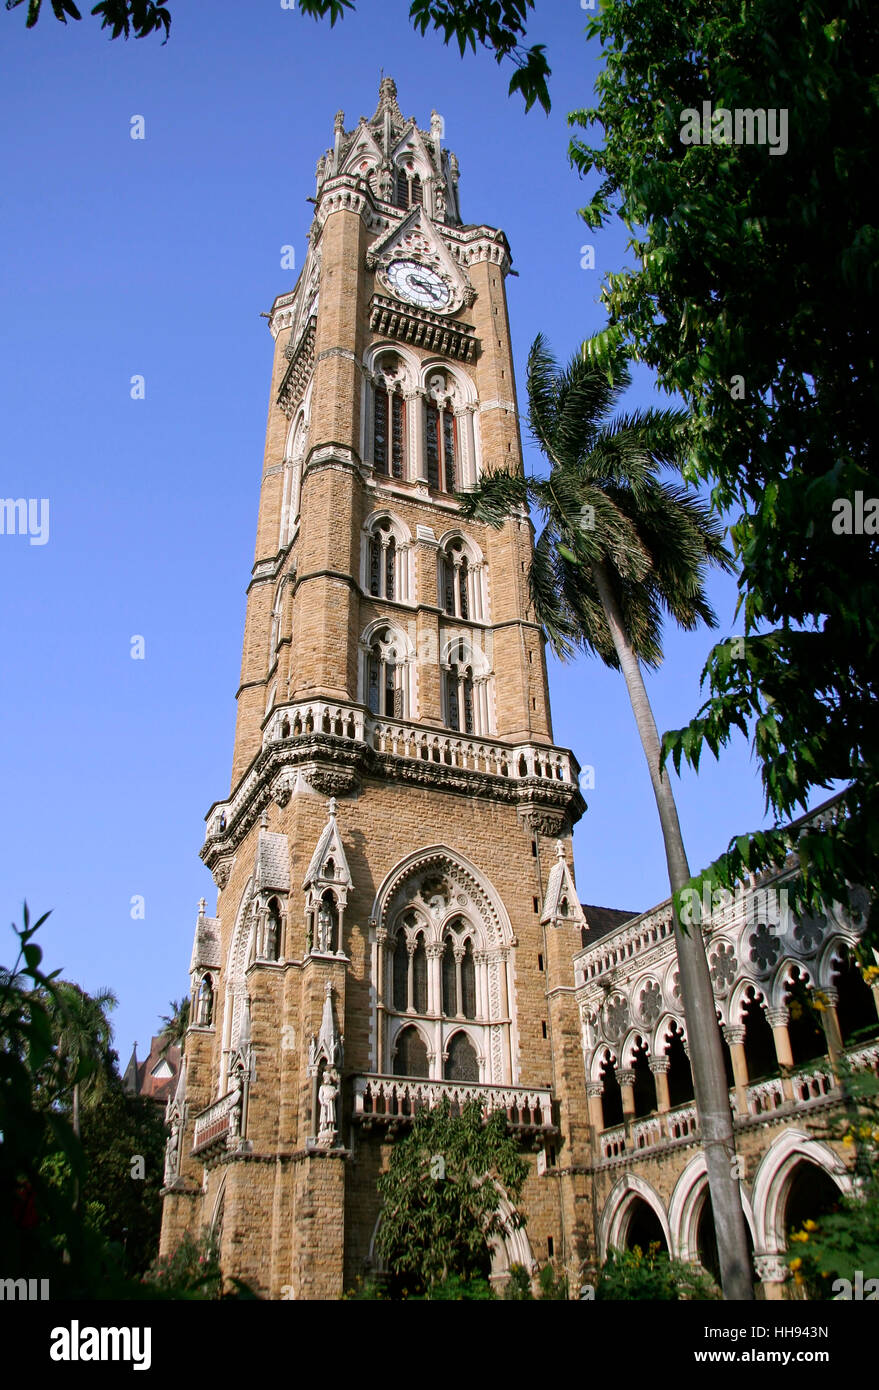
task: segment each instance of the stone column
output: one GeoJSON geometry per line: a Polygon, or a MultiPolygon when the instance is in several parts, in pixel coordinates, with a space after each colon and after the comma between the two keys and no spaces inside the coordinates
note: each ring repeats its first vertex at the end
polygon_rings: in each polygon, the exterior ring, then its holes
{"type": "Polygon", "coordinates": [[[749,1080],[745,1050],[746,1028],[742,1025],[727,1025],[722,1028],[723,1035],[729,1047],[733,1069],[736,1099],[736,1107],[738,1114],[745,1116],[748,1112],[747,1089],[749,1080]]]}
{"type": "MultiPolygon", "coordinates": [[[[785,1007],[766,1010],[767,1018],[772,1029],[777,1059],[783,1072],[785,1068],[793,1068],[794,1064],[788,1028],[789,1010],[785,1007]]],[[[785,1101],[793,1101],[793,1088],[789,1075],[782,1074],[782,1083],[785,1101]]]]}
{"type": "Polygon", "coordinates": [[[668,1079],[668,1075],[670,1068],[670,1059],[666,1057],[650,1058],[649,1065],[655,1081],[658,1113],[665,1114],[670,1108],[670,1099],[668,1079]]]}
{"type": "Polygon", "coordinates": [[[624,1120],[627,1124],[635,1118],[635,1099],[634,1094],[635,1072],[631,1070],[620,1070],[617,1074],[618,1081],[621,1089],[624,1120]]]}
{"type": "Polygon", "coordinates": [[[757,1276],[762,1282],[767,1301],[779,1301],[784,1299],[783,1288],[788,1276],[788,1268],[781,1256],[777,1254],[754,1254],[754,1264],[757,1276]]]}
{"type": "MultiPolygon", "coordinates": [[[[376,928],[376,997],[377,1031],[376,1064],[379,1076],[385,1073],[385,1017],[386,947],[388,935],[386,927],[376,928]]],[[[370,919],[370,926],[375,928],[375,919],[370,919]]]]}
{"type": "Polygon", "coordinates": [[[604,1129],[603,1103],[602,1099],[603,1089],[603,1083],[599,1082],[587,1082],[586,1089],[589,1118],[592,1134],[593,1151],[597,1154],[599,1150],[599,1142],[600,1136],[604,1129]]]}
{"type": "Polygon", "coordinates": [[[821,1014],[821,1020],[828,1046],[828,1054],[831,1066],[838,1077],[838,1065],[844,1049],[837,1009],[839,997],[838,990],[831,987],[825,987],[820,991],[824,1004],[821,1014]]]}

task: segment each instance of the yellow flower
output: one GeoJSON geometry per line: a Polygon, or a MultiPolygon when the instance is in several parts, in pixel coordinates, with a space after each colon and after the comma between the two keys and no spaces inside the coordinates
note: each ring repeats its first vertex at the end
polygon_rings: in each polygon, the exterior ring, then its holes
{"type": "Polygon", "coordinates": [[[797,1257],[790,1262],[790,1267],[792,1271],[798,1271],[801,1267],[803,1262],[801,1257],[797,1257]]]}
{"type": "Polygon", "coordinates": [[[852,1133],[846,1133],[843,1139],[843,1146],[852,1146],[854,1143],[854,1137],[852,1133]]]}
{"type": "Polygon", "coordinates": [[[804,1230],[811,1232],[818,1230],[818,1223],[810,1219],[804,1222],[803,1225],[804,1230]]]}
{"type": "Polygon", "coordinates": [[[790,1240],[803,1243],[808,1242],[809,1236],[807,1231],[799,1231],[791,1235],[790,1240]]]}

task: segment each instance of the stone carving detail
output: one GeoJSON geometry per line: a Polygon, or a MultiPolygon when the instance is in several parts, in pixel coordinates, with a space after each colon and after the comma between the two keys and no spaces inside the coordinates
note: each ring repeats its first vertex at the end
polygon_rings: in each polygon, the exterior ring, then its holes
{"type": "Polygon", "coordinates": [[[766,973],[776,964],[779,958],[781,948],[779,940],[773,935],[765,924],[760,924],[751,934],[749,939],[750,959],[757,966],[759,973],[766,973]]]}
{"type": "Polygon", "coordinates": [[[652,980],[646,982],[640,992],[639,1001],[639,1010],[641,1019],[647,1026],[651,1026],[658,1020],[662,1007],[662,993],[659,984],[652,980]]]}
{"type": "Polygon", "coordinates": [[[709,958],[710,974],[715,993],[722,995],[726,993],[732,985],[735,979],[738,966],[737,960],[732,946],[721,942],[718,946],[716,952],[709,958]]]}
{"type": "Polygon", "coordinates": [[[798,920],[793,930],[794,941],[799,949],[805,953],[811,953],[817,948],[824,936],[827,923],[824,916],[803,915],[798,920]]]}
{"type": "Polygon", "coordinates": [[[557,838],[566,835],[566,821],[564,816],[541,810],[530,809],[523,814],[523,822],[530,833],[538,833],[548,837],[557,838]]]}
{"type": "Polygon", "coordinates": [[[180,1151],[180,1122],[179,1117],[175,1115],[171,1123],[171,1131],[165,1147],[164,1186],[170,1186],[179,1175],[180,1151]]]}
{"type": "Polygon", "coordinates": [[[213,878],[216,885],[221,891],[225,889],[229,879],[230,867],[228,861],[222,861],[215,866],[213,873],[213,878]]]}
{"type": "Polygon", "coordinates": [[[630,1012],[628,999],[621,995],[616,995],[608,1001],[605,1011],[607,1036],[614,1040],[621,1039],[629,1025],[630,1012]]]}
{"type": "Polygon", "coordinates": [[[316,769],[308,773],[308,780],[312,788],[321,795],[328,796],[345,796],[354,790],[356,785],[356,777],[353,772],[339,771],[332,772],[322,769],[316,769]]]}
{"type": "Polygon", "coordinates": [[[318,1146],[323,1147],[332,1147],[337,1134],[337,1125],[336,1104],[339,1091],[339,1076],[334,1067],[326,1071],[318,1092],[318,1096],[320,1111],[319,1120],[318,1146]]]}
{"type": "Polygon", "coordinates": [[[782,1256],[775,1254],[760,1254],[754,1256],[754,1264],[758,1278],[763,1282],[771,1282],[782,1283],[788,1278],[789,1270],[782,1256]]]}

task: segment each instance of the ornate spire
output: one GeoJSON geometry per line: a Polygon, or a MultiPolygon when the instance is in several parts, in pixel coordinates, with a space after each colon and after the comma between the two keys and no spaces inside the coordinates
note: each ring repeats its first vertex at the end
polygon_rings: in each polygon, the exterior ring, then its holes
{"type": "Polygon", "coordinates": [[[397,89],[395,81],[390,77],[382,77],[380,84],[378,106],[370,124],[381,124],[386,111],[390,113],[392,123],[403,125],[405,121],[397,101],[397,89]]]}

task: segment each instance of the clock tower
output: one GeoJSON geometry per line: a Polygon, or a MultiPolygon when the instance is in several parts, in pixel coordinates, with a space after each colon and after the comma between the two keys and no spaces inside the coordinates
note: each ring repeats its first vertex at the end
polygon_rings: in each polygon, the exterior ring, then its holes
{"type": "Polygon", "coordinates": [[[523,467],[505,292],[511,252],[501,230],[462,219],[457,158],[443,146],[443,120],[433,112],[427,129],[402,116],[393,80],[384,78],[376,113],[348,130],[339,111],[331,147],[320,157],[307,257],[295,289],[278,297],[269,316],[274,352],[254,565],[249,583],[230,793],[210,808],[202,856],[219,888],[215,916],[200,905],[191,959],[192,1011],[180,1081],[169,1109],[162,1243],[170,1252],[186,1230],[214,1229],[224,1270],[270,1298],[335,1298],[380,1262],[374,1243],[381,1216],[377,1179],[417,1107],[477,1098],[503,1112],[531,1162],[518,1227],[505,1197],[508,1235],[486,1249],[486,1267],[501,1282],[514,1262],[533,1270],[550,1259],[575,1276],[584,1255],[579,1217],[585,1092],[571,963],[585,924],[572,877],[571,827],[584,809],[574,757],[553,743],[543,642],[528,601],[531,522],[523,510],[498,530],[462,520],[455,494],[494,469],[523,467]]]}

